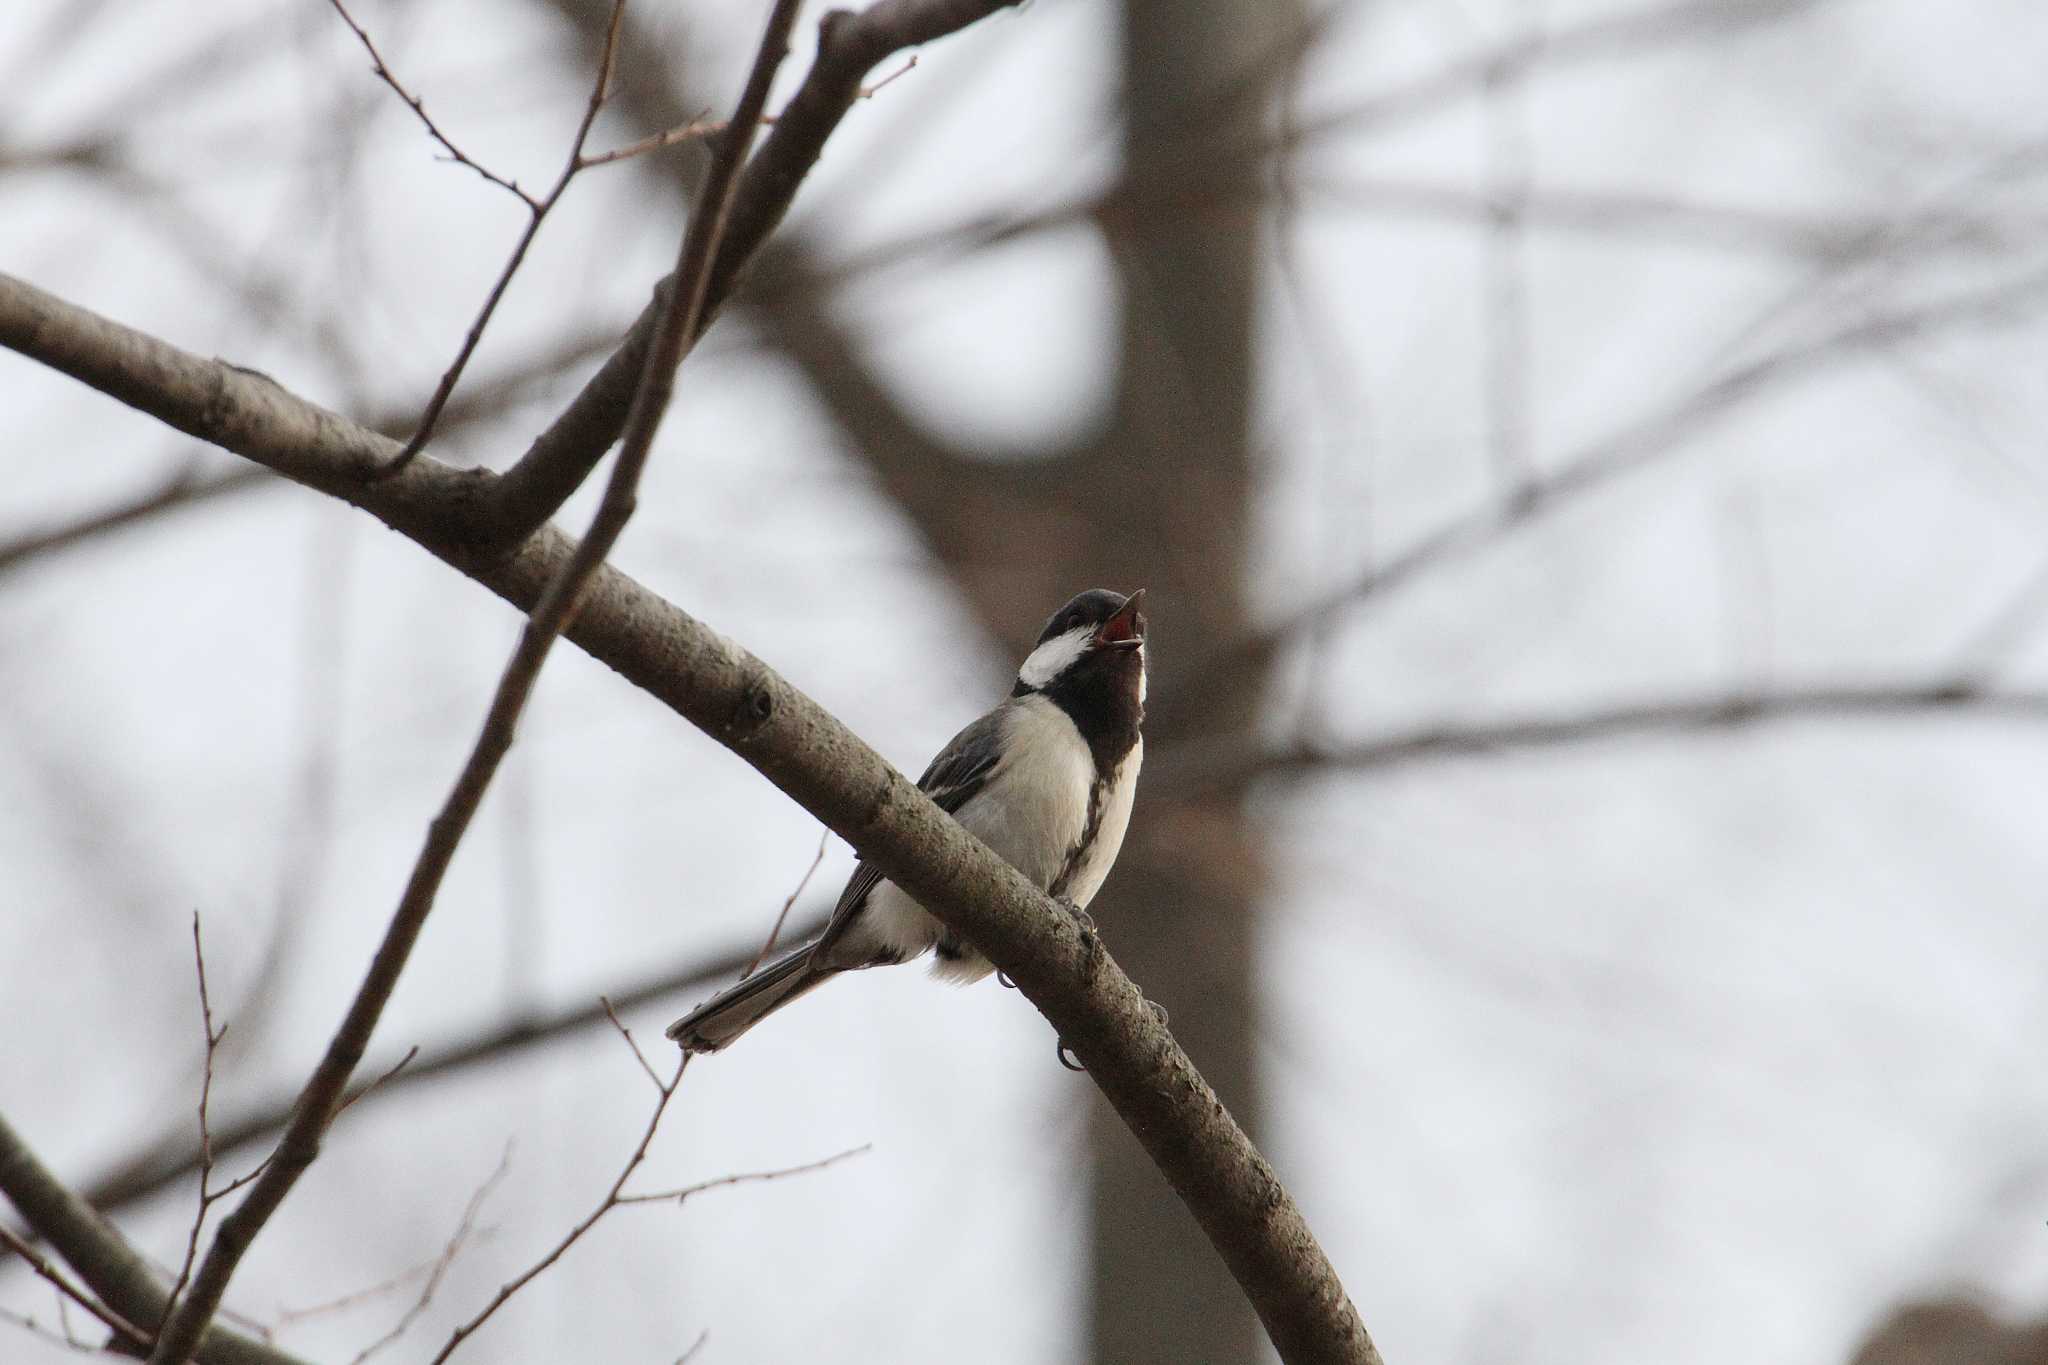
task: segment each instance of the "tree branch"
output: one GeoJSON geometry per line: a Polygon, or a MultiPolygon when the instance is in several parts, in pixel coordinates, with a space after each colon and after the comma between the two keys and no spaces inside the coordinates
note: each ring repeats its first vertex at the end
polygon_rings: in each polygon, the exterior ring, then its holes
{"type": "Polygon", "coordinates": [[[1423,727],[1343,744],[1301,744],[1216,751],[1191,742],[1170,749],[1148,764],[1148,777],[1197,790],[1231,786],[1257,777],[1312,775],[1317,772],[1371,770],[1513,750],[1552,748],[1638,736],[1726,731],[1790,721],[1944,715],[2048,721],[2048,692],[1989,691],[1973,678],[1955,677],[1920,683],[1835,686],[1700,698],[1662,699],[1554,716],[1423,727]]]}
{"type": "MultiPolygon", "coordinates": [[[[832,10],[821,20],[817,59],[741,178],[720,251],[712,264],[704,306],[688,343],[693,343],[731,294],[749,261],[781,220],[839,122],[861,96],[866,75],[893,53],[948,35],[1019,0],[880,0],[861,14],[832,10]]],[[[482,542],[499,547],[514,545],[540,527],[582,482],[622,432],[669,281],[664,281],[618,348],[556,420],[492,489],[489,502],[479,509],[478,532],[482,542]]]]}
{"type": "Polygon", "coordinates": [[[182,470],[157,489],[143,496],[47,529],[27,532],[0,543],[0,576],[19,568],[39,556],[68,549],[79,543],[168,512],[198,506],[217,498],[251,490],[275,481],[261,468],[240,468],[221,475],[201,478],[189,470],[182,470]]]}
{"type": "MultiPolygon", "coordinates": [[[[1248,1296],[1284,1361],[1378,1362],[1380,1356],[1291,1196],[1106,949],[1018,873],[967,833],[846,727],[748,652],[617,571],[598,570],[567,636],[743,758],[998,964],[1051,1022],[1187,1206],[1248,1296]]],[[[479,555],[461,538],[462,506],[492,485],[489,473],[455,471],[424,455],[381,484],[361,478],[398,446],[299,399],[265,378],[186,353],[0,274],[0,340],[147,412],[370,511],[509,600],[528,609],[574,549],[568,538],[546,527],[505,556],[479,555]]]]}
{"type": "MultiPolygon", "coordinates": [[[[170,1297],[142,1257],[133,1250],[115,1227],[50,1173],[11,1125],[0,1115],[0,1187],[27,1223],[47,1241],[112,1311],[131,1324],[153,1324],[161,1320],[170,1297]]],[[[196,1358],[205,1365],[304,1365],[293,1356],[218,1326],[209,1329],[200,1342],[196,1358]]]]}

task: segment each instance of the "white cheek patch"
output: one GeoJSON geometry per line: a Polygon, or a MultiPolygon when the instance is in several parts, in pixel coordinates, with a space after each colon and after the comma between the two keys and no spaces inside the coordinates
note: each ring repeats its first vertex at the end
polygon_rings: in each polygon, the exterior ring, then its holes
{"type": "Polygon", "coordinates": [[[1037,646],[1024,662],[1019,671],[1019,678],[1028,688],[1041,689],[1077,660],[1086,650],[1093,633],[1092,627],[1082,626],[1052,638],[1037,646]]]}

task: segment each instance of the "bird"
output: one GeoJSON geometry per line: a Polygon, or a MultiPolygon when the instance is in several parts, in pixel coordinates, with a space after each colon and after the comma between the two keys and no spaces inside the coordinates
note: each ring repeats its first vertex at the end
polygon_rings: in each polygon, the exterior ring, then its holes
{"type": "MultiPolygon", "coordinates": [[[[1143,753],[1142,724],[1147,685],[1145,593],[1092,589],[1076,595],[1051,616],[1019,669],[1010,696],[955,735],[926,768],[917,785],[943,810],[1092,928],[1084,910],[1110,874],[1129,825],[1143,753]]],[[[719,1051],[769,1015],[839,973],[905,962],[933,951],[935,976],[964,985],[993,972],[990,961],[863,859],[857,863],[821,936],[715,996],[670,1026],[665,1035],[691,1054],[719,1051]]]]}

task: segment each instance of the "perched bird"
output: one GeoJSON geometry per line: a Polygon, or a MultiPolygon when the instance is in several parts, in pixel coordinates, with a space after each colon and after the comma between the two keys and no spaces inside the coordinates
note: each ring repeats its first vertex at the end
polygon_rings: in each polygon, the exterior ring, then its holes
{"type": "MultiPolygon", "coordinates": [[[[918,779],[920,789],[1040,888],[1080,910],[1097,894],[1117,856],[1130,818],[1143,749],[1140,729],[1146,692],[1144,592],[1123,595],[1098,589],[1080,593],[1051,617],[1019,671],[1011,697],[955,735],[918,779]]],[[[934,974],[963,984],[980,980],[993,965],[864,860],[857,865],[821,937],[735,985],[670,1026],[666,1034],[691,1053],[718,1051],[768,1015],[837,973],[904,962],[935,948],[934,974]]]]}

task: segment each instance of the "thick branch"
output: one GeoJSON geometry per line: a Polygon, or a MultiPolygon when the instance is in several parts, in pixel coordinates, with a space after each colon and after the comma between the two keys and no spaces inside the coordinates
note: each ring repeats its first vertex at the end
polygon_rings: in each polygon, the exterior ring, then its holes
{"type": "MultiPolygon", "coordinates": [[[[728,298],[753,255],[781,221],[832,133],[859,97],[868,72],[893,53],[948,35],[1019,0],[881,0],[860,14],[830,11],[821,22],[817,60],[747,167],[732,204],[723,243],[710,271],[704,307],[689,341],[693,343],[728,298]]],[[[654,335],[654,325],[668,281],[664,282],[618,348],[557,419],[495,486],[479,523],[483,538],[498,546],[512,545],[541,526],[581,483],[624,429],[628,409],[654,335]]]]}
{"type": "MultiPolygon", "coordinates": [[[[0,1116],[0,1187],[28,1224],[53,1247],[108,1307],[127,1321],[146,1327],[161,1320],[169,1297],[145,1261],[106,1219],[54,1177],[15,1130],[0,1116]]],[[[219,1327],[212,1327],[200,1341],[196,1358],[207,1365],[302,1365],[291,1355],[219,1327]]]]}
{"type": "MultiPolygon", "coordinates": [[[[958,825],[832,716],[746,651],[608,566],[595,576],[567,636],[746,760],[1002,967],[1052,1023],[1202,1226],[1288,1362],[1377,1362],[1380,1357],[1294,1201],[1131,982],[1093,936],[958,825]]],[[[471,498],[492,481],[488,473],[460,473],[423,456],[383,484],[361,479],[398,445],[299,400],[263,377],[184,353],[0,274],[0,340],[184,429],[367,509],[520,607],[529,609],[574,547],[566,536],[545,528],[507,556],[478,556],[446,532],[449,502],[471,498]]]]}

